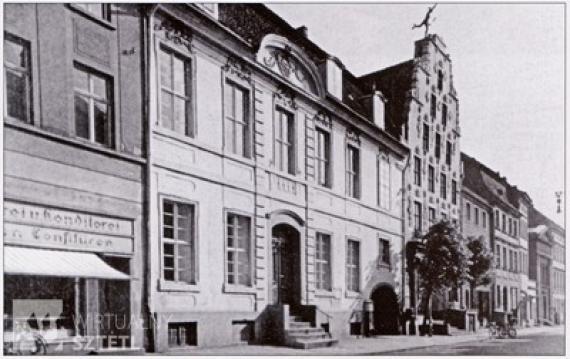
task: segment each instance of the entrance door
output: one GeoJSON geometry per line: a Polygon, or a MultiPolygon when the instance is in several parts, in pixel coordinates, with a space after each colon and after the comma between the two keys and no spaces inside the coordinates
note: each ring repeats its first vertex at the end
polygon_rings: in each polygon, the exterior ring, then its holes
{"type": "Polygon", "coordinates": [[[375,332],[377,334],[399,334],[398,323],[399,307],[397,297],[393,289],[388,286],[381,286],[373,291],[371,297],[373,304],[374,315],[373,316],[375,332]]]}
{"type": "Polygon", "coordinates": [[[288,304],[293,305],[299,303],[300,295],[300,268],[299,233],[291,226],[284,224],[273,226],[272,235],[272,252],[273,266],[272,289],[272,298],[274,304],[288,304]]]}

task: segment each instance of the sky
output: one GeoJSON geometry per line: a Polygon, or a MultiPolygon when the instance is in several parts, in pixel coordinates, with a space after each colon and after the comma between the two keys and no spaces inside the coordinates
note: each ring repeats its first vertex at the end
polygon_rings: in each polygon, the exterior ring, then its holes
{"type": "MultiPolygon", "coordinates": [[[[435,19],[429,33],[437,33],[445,42],[452,61],[453,81],[459,97],[459,116],[461,131],[461,150],[507,178],[509,182],[530,195],[536,208],[560,224],[564,224],[564,213],[557,214],[555,191],[564,191],[564,87],[565,83],[564,68],[564,4],[453,4],[438,4],[433,14],[435,19]]],[[[360,76],[412,58],[415,41],[423,37],[424,29],[411,30],[412,24],[421,22],[430,3],[420,4],[283,4],[271,3],[269,7],[293,26],[307,25],[309,38],[330,54],[337,56],[354,75],[360,76]]]]}

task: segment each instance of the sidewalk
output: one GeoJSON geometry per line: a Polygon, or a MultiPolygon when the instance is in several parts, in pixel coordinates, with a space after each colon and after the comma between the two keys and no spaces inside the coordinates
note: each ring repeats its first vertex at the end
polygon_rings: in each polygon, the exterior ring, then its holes
{"type": "MultiPolygon", "coordinates": [[[[452,336],[435,336],[431,337],[423,336],[379,336],[371,338],[346,338],[339,340],[338,344],[332,347],[310,349],[306,350],[275,346],[263,345],[240,345],[210,348],[199,348],[186,350],[183,352],[176,352],[164,353],[168,355],[244,355],[301,355],[305,356],[316,355],[371,355],[400,350],[425,347],[439,345],[447,345],[478,340],[487,339],[488,335],[487,329],[482,329],[479,332],[452,336]]],[[[518,330],[519,335],[523,335],[534,334],[542,332],[550,332],[563,331],[564,327],[540,327],[522,328],[518,330]]]]}

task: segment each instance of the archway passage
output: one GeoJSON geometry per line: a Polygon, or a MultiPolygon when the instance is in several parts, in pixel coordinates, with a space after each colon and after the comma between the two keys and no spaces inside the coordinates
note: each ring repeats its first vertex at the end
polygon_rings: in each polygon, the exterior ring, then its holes
{"type": "Polygon", "coordinates": [[[272,232],[272,252],[273,266],[272,289],[272,295],[273,303],[294,305],[300,303],[300,245],[299,247],[300,237],[299,232],[293,227],[287,224],[282,223],[273,227],[272,232]]]}
{"type": "Polygon", "coordinates": [[[392,288],[388,286],[380,286],[373,291],[371,295],[371,299],[373,303],[374,309],[373,319],[375,334],[399,334],[399,328],[398,323],[399,311],[398,300],[396,294],[392,288]]]}

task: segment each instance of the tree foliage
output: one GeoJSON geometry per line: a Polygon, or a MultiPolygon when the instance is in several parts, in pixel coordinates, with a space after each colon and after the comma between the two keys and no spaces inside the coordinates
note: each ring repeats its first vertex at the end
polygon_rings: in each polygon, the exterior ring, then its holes
{"type": "Polygon", "coordinates": [[[457,286],[468,278],[468,268],[470,265],[470,254],[464,239],[454,226],[448,221],[442,221],[433,225],[428,232],[419,238],[419,244],[415,259],[415,267],[419,273],[420,281],[420,287],[423,293],[426,317],[431,320],[431,310],[430,306],[432,294],[444,288],[457,286]]]}
{"type": "MultiPolygon", "coordinates": [[[[477,237],[469,237],[467,243],[467,247],[470,253],[470,262],[467,269],[467,277],[466,279],[469,284],[472,293],[474,293],[477,286],[490,284],[492,279],[492,273],[491,268],[493,267],[494,259],[492,252],[486,243],[484,237],[481,236],[477,237]]],[[[470,305],[473,305],[474,297],[472,295],[470,305]]]]}

